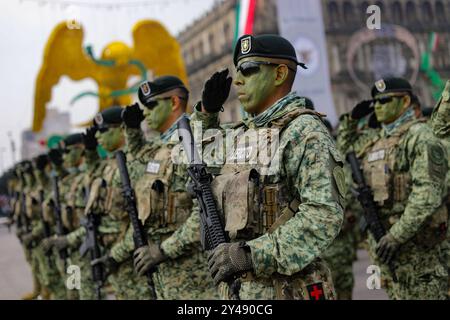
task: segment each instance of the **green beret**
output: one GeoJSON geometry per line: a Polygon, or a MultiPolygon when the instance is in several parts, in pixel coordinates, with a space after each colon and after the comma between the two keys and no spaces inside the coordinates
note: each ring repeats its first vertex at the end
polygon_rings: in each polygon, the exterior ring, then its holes
{"type": "Polygon", "coordinates": [[[64,138],[61,143],[63,148],[67,147],[72,145],[79,144],[83,143],[83,137],[82,133],[73,133],[75,134],[71,134],[64,138]]]}
{"type": "Polygon", "coordinates": [[[278,35],[270,34],[265,34],[256,36],[246,35],[241,36],[236,43],[233,59],[234,65],[237,66],[239,60],[248,57],[261,57],[285,59],[292,61],[306,70],[305,64],[298,62],[295,49],[291,43],[286,39],[278,35]]]}
{"type": "Polygon", "coordinates": [[[95,118],[94,116],[94,121],[95,125],[99,128],[107,128],[111,125],[120,125],[122,122],[121,114],[123,109],[119,106],[113,106],[111,107],[106,109],[96,114],[95,118]]]}
{"type": "Polygon", "coordinates": [[[402,78],[396,78],[392,77],[390,78],[382,79],[375,82],[374,86],[372,87],[371,94],[373,98],[377,95],[380,94],[398,92],[407,92],[412,93],[412,87],[410,83],[406,80],[402,78]]]}
{"type": "Polygon", "coordinates": [[[138,90],[138,97],[140,102],[145,106],[151,99],[153,97],[169,91],[178,88],[185,90],[187,94],[189,92],[183,83],[180,79],[174,76],[162,76],[157,78],[152,81],[146,81],[141,84],[138,90]]]}

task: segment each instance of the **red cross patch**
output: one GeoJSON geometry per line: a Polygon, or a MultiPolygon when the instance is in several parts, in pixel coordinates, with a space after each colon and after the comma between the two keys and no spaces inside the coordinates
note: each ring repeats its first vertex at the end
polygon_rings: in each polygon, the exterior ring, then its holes
{"type": "Polygon", "coordinates": [[[316,283],[306,286],[311,301],[312,300],[327,300],[323,289],[322,283],[316,283]]]}

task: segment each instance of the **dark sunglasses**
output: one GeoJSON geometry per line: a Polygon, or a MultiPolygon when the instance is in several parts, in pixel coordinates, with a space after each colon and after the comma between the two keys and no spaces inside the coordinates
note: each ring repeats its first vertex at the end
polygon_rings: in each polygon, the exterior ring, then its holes
{"type": "MultiPolygon", "coordinates": [[[[168,100],[172,98],[172,96],[169,97],[161,98],[160,98],[152,100],[149,101],[144,104],[145,107],[151,110],[152,109],[156,107],[158,105],[159,101],[164,100],[168,100]]],[[[187,99],[179,96],[177,96],[178,98],[182,100],[186,100],[187,99]]]]}
{"type": "Polygon", "coordinates": [[[386,97],[385,97],[374,99],[373,100],[374,103],[378,103],[377,102],[383,105],[384,104],[386,104],[392,102],[394,97],[390,96],[386,97]]]}
{"type": "MultiPolygon", "coordinates": [[[[237,72],[241,72],[241,74],[245,77],[258,73],[260,70],[260,65],[269,65],[278,66],[281,64],[264,61],[247,61],[242,63],[236,68],[237,72]]],[[[289,67],[288,68],[294,72],[296,71],[289,67]]]]}

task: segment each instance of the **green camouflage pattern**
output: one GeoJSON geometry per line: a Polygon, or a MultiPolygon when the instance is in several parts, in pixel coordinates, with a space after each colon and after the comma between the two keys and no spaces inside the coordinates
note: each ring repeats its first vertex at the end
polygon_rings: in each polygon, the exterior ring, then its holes
{"type": "MultiPolygon", "coordinates": [[[[388,191],[389,199],[378,203],[380,207],[379,214],[383,224],[396,240],[402,244],[395,258],[396,274],[399,282],[395,283],[385,265],[381,265],[383,282],[391,299],[439,299],[446,295],[447,289],[447,271],[442,262],[443,258],[441,244],[436,244],[435,233],[429,226],[431,220],[444,214],[443,199],[446,192],[444,179],[447,171],[446,152],[439,140],[434,136],[429,126],[422,121],[416,120],[412,114],[408,117],[400,117],[398,123],[390,124],[390,136],[382,129],[378,138],[368,145],[362,153],[364,159],[363,168],[367,183],[371,184],[370,173],[364,163],[370,163],[370,156],[387,145],[384,152],[387,156],[386,164],[389,168],[388,172],[402,177],[409,182],[399,186],[407,191],[405,196],[391,196],[397,193],[401,194],[400,190],[393,190],[393,185],[388,185],[388,191]],[[391,147],[387,141],[394,138],[397,143],[391,147]],[[430,286],[427,290],[425,282],[430,286]]],[[[354,125],[348,125],[345,133],[340,138],[357,138],[354,125]]],[[[374,254],[376,244],[370,234],[369,239],[369,251],[376,264],[380,265],[374,254]]],[[[346,119],[351,122],[350,118],[346,119]]]]}
{"type": "MultiPolygon", "coordinates": [[[[168,249],[166,253],[171,259],[158,265],[153,275],[157,299],[214,299],[218,297],[216,288],[212,285],[212,280],[207,269],[206,254],[201,251],[198,224],[196,222],[193,230],[189,223],[193,219],[190,215],[191,202],[182,203],[182,197],[178,196],[174,206],[175,210],[174,215],[176,223],[161,223],[160,219],[156,219],[157,215],[153,213],[146,219],[142,217],[149,241],[163,242],[162,246],[163,250],[168,249]],[[170,237],[174,233],[181,233],[190,232],[191,243],[187,246],[179,247],[179,243],[171,243],[171,248],[164,246],[163,240],[170,237]]],[[[159,137],[145,143],[142,132],[127,131],[127,140],[141,143],[140,149],[132,160],[128,162],[130,177],[135,189],[140,217],[144,212],[149,210],[146,197],[150,197],[151,191],[147,189],[154,176],[146,172],[147,165],[150,161],[166,159],[165,163],[161,163],[161,167],[167,168],[166,177],[161,179],[166,183],[169,191],[177,195],[182,195],[186,189],[187,173],[184,165],[174,165],[170,159],[170,153],[174,145],[174,138],[165,143],[159,137]],[[129,134],[134,134],[132,139],[129,134]]],[[[134,245],[132,237],[132,227],[130,226],[123,241],[112,248],[111,255],[117,261],[121,261],[131,256],[134,249],[134,245]]]]}
{"type": "MultiPolygon", "coordinates": [[[[271,233],[267,233],[246,242],[251,249],[254,271],[250,280],[242,281],[241,289],[239,294],[242,299],[310,299],[305,288],[309,285],[321,283],[326,297],[333,300],[335,296],[330,273],[320,256],[338,234],[343,220],[343,199],[345,192],[342,179],[338,182],[333,172],[339,163],[342,167],[343,160],[326,128],[318,116],[307,114],[296,117],[285,127],[280,136],[280,170],[273,172],[275,174],[266,177],[269,184],[281,183],[285,187],[290,199],[299,198],[301,202],[295,215],[271,233]],[[281,275],[277,282],[275,274],[281,275]]],[[[274,107],[280,110],[270,115],[259,127],[267,127],[268,123],[281,118],[285,115],[300,108],[300,99],[293,93],[278,101],[274,107]],[[279,104],[284,104],[283,108],[279,108],[279,104]]],[[[218,121],[208,118],[217,117],[217,114],[201,114],[196,112],[191,120],[207,120],[203,123],[215,125],[218,121]]],[[[234,124],[230,127],[240,127],[244,130],[257,127],[250,117],[241,124],[234,124]]],[[[220,292],[223,299],[229,299],[227,287],[222,285],[220,292]]],[[[188,242],[180,239],[172,242],[188,242]]],[[[204,160],[208,163],[208,158],[206,154],[204,160]]],[[[212,172],[216,171],[214,167],[210,167],[212,172]]],[[[205,144],[204,151],[209,146],[205,144]]],[[[228,203],[235,203],[230,199],[228,203]]]]}

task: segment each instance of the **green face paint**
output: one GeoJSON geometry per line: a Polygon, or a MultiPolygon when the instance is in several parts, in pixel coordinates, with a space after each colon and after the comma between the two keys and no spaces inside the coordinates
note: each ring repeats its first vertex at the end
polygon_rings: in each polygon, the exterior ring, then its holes
{"type": "MultiPolygon", "coordinates": [[[[246,77],[239,72],[237,73],[235,83],[239,83],[236,86],[236,90],[238,94],[238,98],[243,107],[246,112],[251,113],[258,112],[260,108],[264,103],[272,94],[275,88],[275,77],[274,66],[266,65],[260,65],[260,70],[246,77]]],[[[257,60],[250,58],[245,58],[240,61],[240,63],[247,61],[265,61],[263,60],[257,60]]]]}
{"type": "Polygon", "coordinates": [[[402,97],[385,95],[387,96],[383,96],[377,97],[377,99],[387,97],[392,97],[392,101],[382,104],[378,101],[376,101],[375,106],[375,114],[378,121],[382,123],[387,124],[392,122],[400,116],[403,109],[403,101],[402,97]]]}
{"type": "Polygon", "coordinates": [[[172,104],[171,99],[166,99],[164,100],[158,100],[157,106],[151,109],[145,108],[143,113],[145,117],[145,120],[149,128],[156,130],[162,126],[166,122],[172,111],[172,104]]]}
{"type": "Polygon", "coordinates": [[[97,140],[98,138],[98,143],[108,152],[112,152],[119,148],[123,140],[123,133],[121,128],[120,127],[116,127],[114,128],[110,128],[105,132],[102,133],[98,131],[96,134],[97,140]]]}
{"type": "Polygon", "coordinates": [[[66,168],[70,168],[77,167],[80,163],[83,152],[83,147],[74,145],[75,146],[70,146],[67,148],[69,151],[68,153],[64,153],[63,156],[63,163],[66,168]]]}

